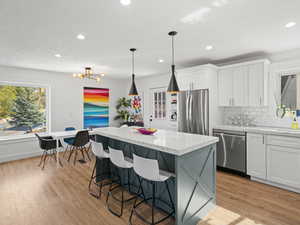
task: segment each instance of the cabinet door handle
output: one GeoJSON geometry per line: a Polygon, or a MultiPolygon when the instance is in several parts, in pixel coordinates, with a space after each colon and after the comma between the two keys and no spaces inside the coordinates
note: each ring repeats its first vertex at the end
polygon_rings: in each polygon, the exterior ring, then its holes
{"type": "Polygon", "coordinates": [[[261,95],[259,99],[260,105],[261,107],[262,104],[262,99],[261,95]]]}
{"type": "Polygon", "coordinates": [[[265,143],[265,136],[263,134],[263,139],[262,142],[264,146],[265,143]]]}

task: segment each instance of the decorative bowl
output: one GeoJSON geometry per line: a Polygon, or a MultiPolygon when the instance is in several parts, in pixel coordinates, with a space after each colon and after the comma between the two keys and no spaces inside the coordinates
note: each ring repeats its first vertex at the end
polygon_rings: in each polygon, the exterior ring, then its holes
{"type": "Polygon", "coordinates": [[[157,130],[158,129],[150,128],[140,128],[138,129],[137,129],[139,133],[146,135],[150,135],[154,134],[157,130]]]}

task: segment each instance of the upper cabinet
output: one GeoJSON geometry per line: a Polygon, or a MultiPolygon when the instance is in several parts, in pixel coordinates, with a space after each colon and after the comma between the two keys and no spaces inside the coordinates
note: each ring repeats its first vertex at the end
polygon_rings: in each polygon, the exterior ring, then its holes
{"type": "Polygon", "coordinates": [[[218,74],[219,103],[219,106],[245,106],[263,106],[267,105],[267,89],[268,77],[269,69],[268,71],[269,63],[267,60],[261,60],[221,67],[218,74]]]}
{"type": "Polygon", "coordinates": [[[219,106],[231,106],[232,104],[233,93],[232,89],[233,85],[233,69],[231,68],[227,68],[219,71],[218,78],[219,99],[219,106]]]}

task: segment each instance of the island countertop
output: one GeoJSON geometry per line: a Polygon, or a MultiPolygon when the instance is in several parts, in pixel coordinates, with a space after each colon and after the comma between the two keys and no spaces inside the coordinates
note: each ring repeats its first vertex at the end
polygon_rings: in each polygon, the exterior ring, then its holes
{"type": "Polygon", "coordinates": [[[151,135],[145,135],[141,134],[133,128],[131,127],[118,128],[114,127],[108,127],[104,128],[98,128],[93,130],[92,134],[97,134],[106,137],[119,140],[133,144],[139,145],[157,150],[171,154],[179,156],[183,155],[210,145],[215,143],[219,141],[218,137],[200,135],[198,134],[192,134],[180,132],[159,129],[155,134],[151,135]]]}

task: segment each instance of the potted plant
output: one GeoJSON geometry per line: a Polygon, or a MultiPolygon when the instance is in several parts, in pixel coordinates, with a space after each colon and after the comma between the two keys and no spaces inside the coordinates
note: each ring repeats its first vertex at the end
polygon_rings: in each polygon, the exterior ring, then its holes
{"type": "Polygon", "coordinates": [[[122,97],[118,99],[116,107],[117,113],[117,114],[114,118],[114,120],[121,120],[121,122],[119,123],[124,124],[122,123],[127,122],[130,116],[130,114],[131,100],[129,99],[124,98],[126,97],[122,97]]]}

